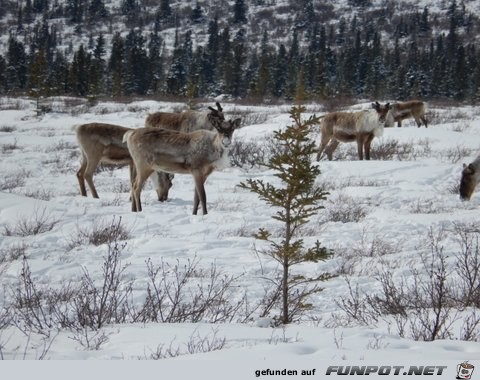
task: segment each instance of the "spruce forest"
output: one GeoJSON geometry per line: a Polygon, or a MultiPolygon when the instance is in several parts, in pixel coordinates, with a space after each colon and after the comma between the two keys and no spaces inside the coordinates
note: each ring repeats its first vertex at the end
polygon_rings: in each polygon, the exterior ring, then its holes
{"type": "Polygon", "coordinates": [[[326,1],[302,0],[161,1],[141,0],[0,0],[0,95],[29,95],[37,97],[67,95],[95,98],[136,96],[194,98],[224,95],[231,99],[286,100],[321,100],[339,98],[398,99],[417,98],[476,102],[480,96],[480,50],[477,45],[480,26],[478,15],[468,10],[469,0],[436,1],[417,9],[417,2],[360,0],[326,1]]]}

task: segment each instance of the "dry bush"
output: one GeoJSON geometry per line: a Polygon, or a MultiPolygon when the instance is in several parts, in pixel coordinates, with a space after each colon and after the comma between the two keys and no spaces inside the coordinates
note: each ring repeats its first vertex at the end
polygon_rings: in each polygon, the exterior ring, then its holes
{"type": "Polygon", "coordinates": [[[340,193],[334,196],[331,196],[327,199],[325,207],[326,209],[326,221],[347,223],[352,222],[358,222],[366,217],[368,212],[366,207],[359,202],[358,199],[353,198],[348,195],[343,193],[340,193]]]}
{"type": "Polygon", "coordinates": [[[464,160],[469,158],[473,153],[473,149],[460,145],[456,146],[448,149],[441,154],[441,158],[446,160],[449,162],[453,163],[457,163],[464,160]]]}
{"type": "Polygon", "coordinates": [[[53,217],[51,213],[45,208],[41,208],[35,207],[32,215],[19,217],[15,224],[13,226],[9,225],[3,225],[3,236],[18,236],[22,237],[40,234],[46,232],[50,231],[58,224],[59,220],[53,217]]]}
{"type": "Polygon", "coordinates": [[[30,173],[24,170],[21,170],[16,172],[4,174],[0,180],[0,191],[9,191],[18,187],[21,187],[25,185],[25,179],[31,175],[30,173]]]}
{"type": "Polygon", "coordinates": [[[16,138],[11,143],[7,143],[0,145],[0,152],[4,154],[6,154],[10,153],[15,150],[20,149],[21,149],[18,144],[18,142],[16,138]]]}
{"type": "Polygon", "coordinates": [[[229,150],[229,156],[232,166],[242,167],[257,167],[262,165],[263,163],[268,162],[278,149],[277,145],[275,143],[273,136],[268,136],[263,141],[253,140],[248,141],[234,140],[234,141],[229,150]]]}
{"type": "Polygon", "coordinates": [[[114,216],[111,221],[106,221],[103,219],[95,219],[90,226],[81,226],[77,224],[75,231],[68,238],[67,250],[71,250],[80,246],[90,244],[97,246],[104,244],[110,244],[114,242],[127,240],[131,238],[131,230],[123,224],[121,216],[117,220],[114,216]]]}
{"type": "Polygon", "coordinates": [[[73,297],[72,303],[73,311],[75,318],[74,325],[77,330],[81,332],[83,337],[85,327],[97,330],[107,324],[116,323],[125,323],[128,321],[129,311],[131,307],[129,303],[133,288],[133,281],[125,282],[125,274],[126,266],[121,263],[121,257],[125,244],[121,245],[116,241],[107,244],[107,254],[105,255],[101,270],[102,274],[100,282],[98,284],[86,269],[85,269],[78,289],[73,297]]]}
{"type": "Polygon", "coordinates": [[[53,196],[53,191],[42,188],[36,188],[32,189],[28,188],[27,190],[26,188],[24,195],[27,197],[36,199],[40,200],[49,201],[53,196]]]}
{"type": "Polygon", "coordinates": [[[16,131],[17,128],[15,126],[7,125],[3,125],[1,126],[0,127],[0,132],[4,132],[9,133],[16,131]]]}
{"type": "Polygon", "coordinates": [[[67,150],[73,150],[78,148],[77,144],[73,143],[64,140],[60,140],[45,148],[45,152],[47,153],[56,152],[67,150]]]}
{"type": "Polygon", "coordinates": [[[218,333],[218,329],[212,329],[212,335],[208,334],[203,337],[196,329],[191,335],[186,343],[181,344],[175,344],[175,340],[173,340],[168,344],[162,343],[153,351],[151,353],[147,359],[157,360],[161,359],[177,357],[182,355],[204,353],[220,350],[224,348],[226,344],[226,337],[219,338],[217,335],[218,333]]]}
{"type": "Polygon", "coordinates": [[[195,257],[182,265],[178,261],[174,266],[163,261],[156,267],[151,260],[146,261],[149,281],[147,289],[147,296],[143,305],[136,313],[134,320],[144,322],[178,323],[206,321],[210,323],[229,322],[234,321],[239,315],[245,305],[245,296],[239,299],[235,295],[239,293],[235,282],[242,276],[226,275],[213,263],[208,270],[199,268],[199,259],[195,257]]]}
{"type": "Polygon", "coordinates": [[[381,272],[376,278],[380,286],[379,291],[366,293],[359,290],[358,285],[352,286],[351,281],[347,278],[349,292],[346,297],[339,297],[336,302],[345,315],[334,317],[335,324],[353,325],[351,324],[373,325],[381,319],[394,326],[399,336],[426,341],[457,338],[476,341],[480,338],[478,331],[480,324],[480,316],[475,311],[480,301],[480,270],[479,247],[480,227],[476,224],[454,224],[450,230],[441,228],[437,231],[430,229],[425,242],[427,248],[420,251],[421,264],[419,268],[413,268],[396,278],[389,268],[381,272]],[[447,252],[443,243],[447,239],[454,239],[458,245],[458,250],[454,253],[455,261],[453,266],[449,265],[452,255],[447,252]],[[458,334],[454,332],[455,324],[462,318],[463,323],[458,334]]]}

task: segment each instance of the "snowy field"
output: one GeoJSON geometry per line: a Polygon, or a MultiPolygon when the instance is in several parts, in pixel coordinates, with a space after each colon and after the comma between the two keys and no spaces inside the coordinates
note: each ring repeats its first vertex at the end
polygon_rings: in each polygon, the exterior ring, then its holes
{"type": "MultiPolygon", "coordinates": [[[[47,338],[12,327],[0,330],[1,356],[5,359],[146,359],[169,357],[168,351],[176,351],[175,364],[200,359],[231,362],[276,360],[293,365],[297,359],[338,363],[377,361],[452,360],[454,364],[467,360],[480,365],[479,331],[473,331],[476,341],[461,341],[467,318],[473,314],[471,308],[451,313],[451,325],[443,338],[430,342],[415,340],[408,323],[402,338],[395,323],[387,318],[364,324],[349,317],[340,304],[349,298],[349,290],[372,295],[380,289],[379,274],[388,272],[399,281],[412,281],[410,270],[417,268],[417,278],[430,277],[425,268],[436,258],[432,243],[445,255],[446,271],[455,278],[455,257],[462,248],[454,231],[464,225],[478,232],[480,194],[474,194],[470,202],[462,202],[456,192],[463,162],[470,163],[480,151],[480,107],[429,107],[430,127],[417,128],[413,120],[405,121],[403,128],[389,128],[371,144],[374,151],[397,145],[391,158],[368,161],[355,161],[354,144],[342,144],[334,155],[334,161],[321,161],[318,183],[330,193],[322,209],[302,232],[305,243],[312,244],[317,240],[336,253],[331,260],[316,264],[304,264],[294,269],[300,274],[331,273],[339,276],[321,284],[324,290],[311,298],[313,309],[306,312],[299,322],[283,328],[268,326],[277,309],[260,319],[260,309],[253,310],[265,294],[265,279],[277,268],[272,260],[256,251],[263,246],[251,236],[261,227],[275,228],[274,212],[253,194],[236,187],[240,182],[252,177],[274,182],[274,174],[257,166],[231,167],[211,175],[206,184],[208,215],[192,216],[193,181],[189,175],[175,175],[168,202],[159,203],[150,182],[142,193],[143,213],[130,213],[128,168],[100,170],[93,178],[100,198],[81,197],[75,174],[79,166],[79,154],[72,125],[89,122],[105,122],[141,128],[148,111],[182,111],[184,104],[141,101],[128,104],[101,103],[94,106],[54,104],[52,111],[37,117],[34,101],[2,98],[0,102],[0,274],[2,290],[0,302],[5,305],[8,293],[18,287],[22,268],[27,262],[36,286],[42,289],[78,282],[86,272],[93,281],[100,281],[108,244],[93,245],[81,239],[89,231],[119,225],[128,233],[119,249],[124,281],[132,285],[131,305],[143,303],[149,279],[147,267],[195,266],[189,287],[206,287],[212,270],[233,281],[227,297],[248,310],[220,323],[211,323],[211,316],[194,323],[136,323],[107,325],[98,332],[85,332],[82,338],[65,328],[47,338]],[[35,234],[22,233],[22,228],[35,221],[44,221],[48,228],[35,234]]],[[[226,118],[243,117],[245,125],[233,135],[236,141],[267,143],[273,131],[291,124],[288,113],[290,106],[249,106],[224,103],[226,118]]],[[[307,106],[307,113],[324,114],[321,105],[307,106]]],[[[355,105],[354,109],[369,108],[369,103],[355,105]]]]}

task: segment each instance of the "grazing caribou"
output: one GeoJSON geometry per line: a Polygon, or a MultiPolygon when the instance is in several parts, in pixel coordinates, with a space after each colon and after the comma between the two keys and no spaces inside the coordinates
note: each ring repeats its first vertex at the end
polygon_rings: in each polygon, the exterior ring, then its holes
{"type": "Polygon", "coordinates": [[[193,215],[197,214],[199,203],[202,203],[203,215],[207,214],[206,197],[204,184],[208,176],[216,169],[221,169],[227,165],[228,157],[228,150],[234,130],[240,126],[240,118],[233,121],[224,121],[219,125],[215,125],[216,131],[199,130],[187,133],[158,128],[142,128],[125,133],[123,140],[127,145],[135,166],[137,174],[132,190],[132,211],[137,212],[142,211],[140,196],[143,184],[153,171],[162,171],[173,173],[192,174],[195,182],[193,215]]]}
{"type": "MultiPolygon", "coordinates": [[[[155,127],[178,131],[186,133],[202,129],[211,130],[215,130],[215,126],[221,125],[224,120],[223,110],[219,102],[216,102],[217,109],[208,106],[209,112],[202,112],[187,110],[180,113],[160,112],[153,113],[148,115],[145,120],[145,127],[155,127]]],[[[157,177],[153,176],[152,178],[154,185],[157,189],[163,189],[165,188],[154,181],[165,181],[167,178],[163,175],[159,174],[157,177]]],[[[159,193],[159,200],[166,200],[168,196],[168,189],[162,198],[159,193]]],[[[173,180],[174,174],[169,174],[168,180],[171,182],[173,180]]]]}
{"type": "Polygon", "coordinates": [[[393,117],[391,113],[389,103],[382,106],[377,102],[372,104],[373,110],[367,110],[355,112],[336,112],[330,113],[324,116],[321,121],[321,141],[317,156],[317,161],[319,161],[324,151],[326,152],[329,160],[332,160],[333,153],[340,142],[357,142],[359,160],[363,160],[365,152],[365,159],[370,161],[370,149],[371,143],[374,137],[382,135],[385,124],[389,125],[393,123],[393,117]]]}
{"type": "Polygon", "coordinates": [[[414,118],[419,129],[423,123],[427,129],[428,123],[426,116],[426,109],[427,107],[425,102],[417,100],[410,100],[410,101],[395,103],[391,105],[394,120],[397,124],[398,127],[402,127],[402,120],[409,118],[414,118]]]}
{"type": "Polygon", "coordinates": [[[462,175],[459,188],[460,198],[463,200],[470,200],[471,197],[474,191],[476,186],[480,181],[480,154],[473,162],[467,165],[465,163],[463,167],[462,175]]]}
{"type": "MultiPolygon", "coordinates": [[[[135,169],[126,144],[122,141],[124,134],[132,129],[112,124],[98,123],[88,123],[75,126],[76,137],[80,148],[82,159],[81,166],[77,173],[80,190],[82,196],[87,196],[85,181],[87,182],[91,193],[94,198],[99,198],[99,197],[93,182],[93,175],[97,166],[101,163],[124,165],[129,165],[130,171],[130,181],[132,185],[135,178],[135,169]]],[[[168,196],[168,192],[172,184],[171,179],[171,175],[166,173],[157,173],[154,177],[155,187],[159,200],[166,200],[168,196]]]]}

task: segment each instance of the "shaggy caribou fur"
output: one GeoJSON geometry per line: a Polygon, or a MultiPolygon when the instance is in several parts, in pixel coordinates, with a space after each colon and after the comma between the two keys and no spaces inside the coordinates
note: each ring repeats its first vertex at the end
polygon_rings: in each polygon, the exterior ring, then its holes
{"type": "Polygon", "coordinates": [[[374,137],[382,135],[385,123],[392,123],[392,116],[389,112],[390,107],[389,103],[382,106],[377,102],[372,104],[374,110],[368,110],[356,112],[335,112],[325,115],[321,121],[321,141],[317,156],[317,161],[319,161],[323,152],[325,151],[329,160],[332,160],[333,153],[340,142],[357,142],[358,154],[359,159],[363,160],[365,152],[366,161],[370,159],[370,149],[371,143],[374,137]]]}
{"type": "MultiPolygon", "coordinates": [[[[91,193],[94,198],[98,198],[98,194],[93,182],[93,175],[98,164],[102,163],[122,165],[129,165],[130,171],[130,182],[133,183],[135,176],[135,171],[133,162],[126,145],[122,140],[125,133],[133,129],[111,124],[99,123],[88,123],[75,126],[76,137],[81,151],[82,161],[81,166],[77,173],[81,195],[87,196],[85,181],[87,182],[91,193]]],[[[158,173],[155,177],[156,182],[155,185],[159,200],[166,200],[169,188],[172,186],[171,179],[171,175],[164,173],[158,173]]]]}
{"type": "Polygon", "coordinates": [[[474,191],[476,186],[480,181],[480,154],[473,162],[468,165],[464,164],[461,178],[459,190],[460,196],[462,200],[470,200],[471,197],[474,191]]]}
{"type": "Polygon", "coordinates": [[[127,145],[134,162],[137,173],[136,179],[132,188],[132,211],[142,211],[140,196],[144,182],[154,170],[172,173],[190,173],[194,177],[195,185],[193,215],[197,214],[199,203],[202,203],[203,214],[207,214],[206,199],[204,184],[208,176],[216,169],[220,169],[225,166],[228,158],[227,148],[230,144],[233,132],[240,124],[240,118],[233,121],[225,121],[220,125],[215,126],[216,131],[200,130],[187,133],[156,128],[142,128],[125,133],[123,140],[127,145]]]}
{"type": "MultiPolygon", "coordinates": [[[[180,113],[158,112],[150,114],[145,118],[145,127],[154,127],[168,129],[186,133],[202,129],[211,130],[215,130],[215,126],[220,126],[225,119],[224,118],[223,110],[219,102],[216,102],[217,109],[208,106],[209,112],[200,112],[189,110],[184,111],[180,113]]],[[[161,171],[158,176],[152,176],[153,183],[156,188],[161,188],[161,184],[157,181],[164,181],[166,174],[160,175],[161,171]]],[[[169,180],[172,181],[174,174],[169,174],[169,180]]],[[[164,200],[166,200],[168,196],[168,189],[167,193],[163,195],[164,200]]]]}

